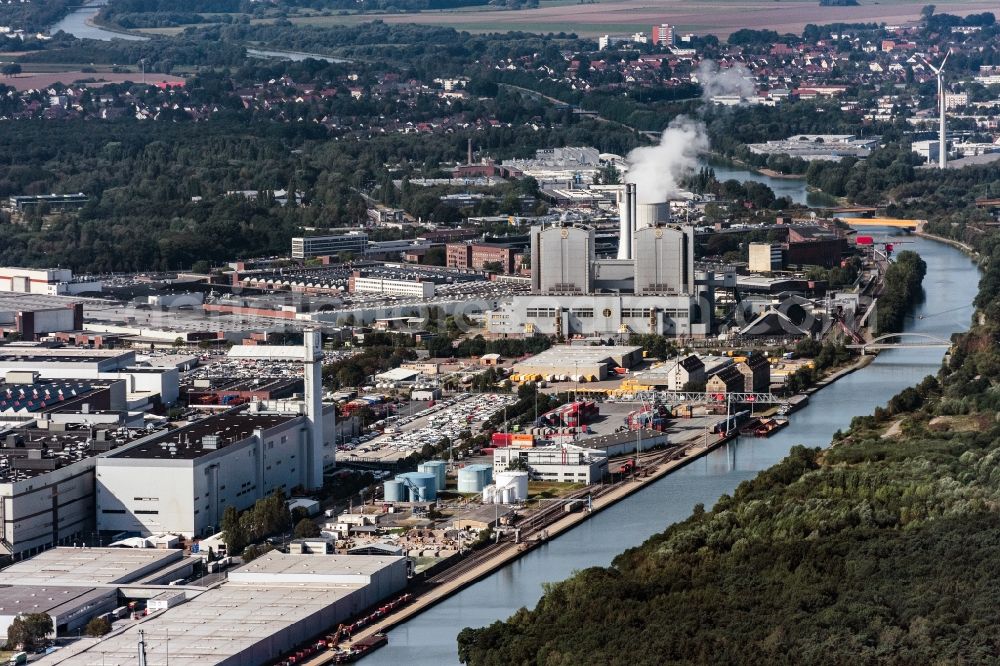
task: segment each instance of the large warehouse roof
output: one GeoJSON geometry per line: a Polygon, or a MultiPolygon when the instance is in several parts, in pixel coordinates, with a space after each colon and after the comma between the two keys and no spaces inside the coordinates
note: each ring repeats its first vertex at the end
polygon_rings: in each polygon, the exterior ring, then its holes
{"type": "Polygon", "coordinates": [[[620,359],[626,359],[643,349],[638,346],[589,346],[557,345],[546,350],[515,365],[515,369],[520,365],[533,366],[572,367],[575,362],[581,365],[602,363],[610,360],[616,362],[620,359]]]}
{"type": "Polygon", "coordinates": [[[393,557],[360,557],[349,555],[333,555],[305,558],[299,555],[293,555],[272,551],[229,573],[228,579],[232,582],[257,584],[264,583],[271,584],[275,583],[296,585],[307,584],[331,585],[350,584],[366,584],[372,576],[397,559],[393,557]]]}
{"type": "Polygon", "coordinates": [[[97,586],[107,584],[120,584],[134,581],[150,571],[154,571],[182,558],[182,552],[178,550],[60,547],[44,551],[29,559],[14,563],[0,572],[0,585],[77,586],[97,586]]]}
{"type": "Polygon", "coordinates": [[[37,662],[37,666],[135,666],[139,629],[143,631],[148,664],[172,663],[176,666],[202,666],[270,663],[280,654],[316,636],[405,586],[405,558],[386,556],[335,556],[291,555],[272,552],[228,574],[230,580],[183,603],[146,619],[100,641],[82,641],[71,644],[37,662]],[[357,583],[339,583],[334,580],[338,575],[361,576],[366,581],[357,583]],[[267,584],[256,583],[257,578],[269,578],[267,584]],[[312,577],[308,582],[302,581],[304,575],[312,577]]]}

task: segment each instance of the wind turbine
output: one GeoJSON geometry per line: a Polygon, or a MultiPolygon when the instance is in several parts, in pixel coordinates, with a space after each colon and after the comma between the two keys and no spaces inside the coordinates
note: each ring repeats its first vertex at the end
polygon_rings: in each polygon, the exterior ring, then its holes
{"type": "Polygon", "coordinates": [[[939,168],[945,169],[947,165],[946,132],[946,94],[943,81],[945,64],[948,58],[952,53],[950,48],[938,68],[925,59],[924,60],[925,64],[933,71],[937,79],[939,110],[940,115],[939,134],[939,168]]]}

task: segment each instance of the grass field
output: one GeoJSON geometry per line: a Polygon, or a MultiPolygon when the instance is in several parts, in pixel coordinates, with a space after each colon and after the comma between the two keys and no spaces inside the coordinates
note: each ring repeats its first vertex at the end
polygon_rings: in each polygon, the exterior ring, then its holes
{"type": "MultiPolygon", "coordinates": [[[[926,0],[863,0],[859,7],[820,7],[817,0],[667,0],[655,4],[649,0],[606,0],[583,4],[576,0],[544,0],[538,9],[510,11],[478,7],[413,14],[385,14],[330,16],[303,16],[290,18],[293,23],[325,27],[356,24],[377,19],[392,23],[411,23],[449,26],[474,33],[517,30],[536,32],[571,32],[586,36],[649,30],[650,26],[659,23],[671,23],[683,31],[714,34],[723,37],[741,28],[772,29],[777,31],[799,33],[806,23],[865,22],[905,23],[917,20],[926,0]]],[[[996,3],[979,0],[944,0],[936,3],[938,11],[962,15],[996,9],[996,3]]],[[[171,35],[180,29],[157,29],[144,32],[171,35]]]]}

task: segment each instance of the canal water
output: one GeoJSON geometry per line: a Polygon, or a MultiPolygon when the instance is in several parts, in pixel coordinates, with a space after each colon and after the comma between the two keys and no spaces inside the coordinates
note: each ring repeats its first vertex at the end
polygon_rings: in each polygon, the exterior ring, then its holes
{"type": "MultiPolygon", "coordinates": [[[[458,663],[456,636],[466,626],[480,627],[506,618],[522,607],[533,607],[542,595],[542,583],[564,579],[582,568],[608,565],[615,555],[690,515],[697,502],[710,508],[721,495],[732,493],[738,484],[780,461],[794,445],[827,446],[834,432],[847,427],[853,416],[869,414],[901,390],[938,371],[944,349],[907,349],[882,352],[870,366],[847,376],[813,395],[809,405],[791,417],[791,425],[768,439],[742,438],[696,461],[604,511],[390,632],[388,645],[363,660],[365,666],[405,664],[412,666],[440,666],[458,663]]],[[[906,330],[945,338],[968,327],[980,275],[968,257],[948,245],[909,236],[897,248],[917,251],[929,265],[924,284],[925,299],[906,322],[906,330]]]]}

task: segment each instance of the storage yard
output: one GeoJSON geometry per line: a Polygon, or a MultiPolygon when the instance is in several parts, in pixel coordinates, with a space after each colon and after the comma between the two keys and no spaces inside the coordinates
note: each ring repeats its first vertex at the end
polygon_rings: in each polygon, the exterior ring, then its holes
{"type": "Polygon", "coordinates": [[[384,462],[394,462],[421,450],[426,445],[437,445],[445,437],[454,442],[462,432],[473,431],[485,421],[516,401],[516,396],[508,394],[472,394],[464,393],[411,414],[400,415],[387,421],[384,434],[368,441],[346,456],[347,461],[384,462]]]}

